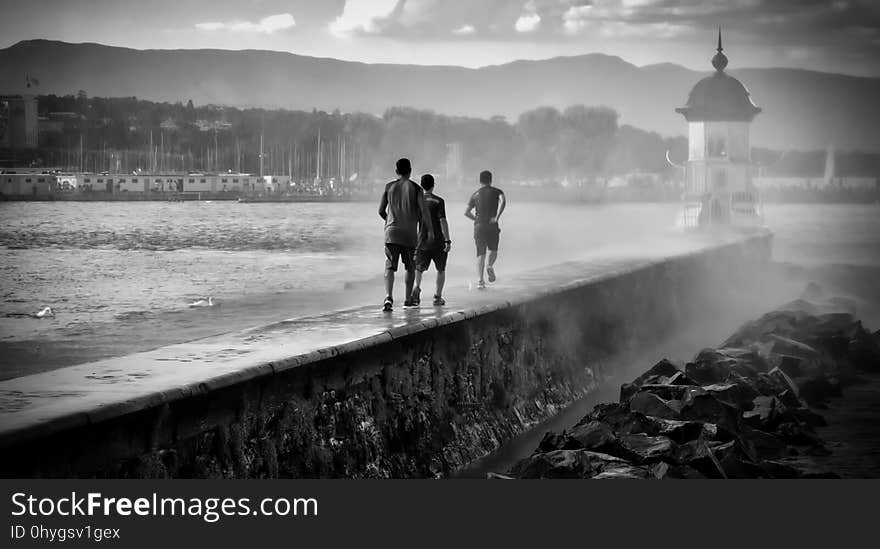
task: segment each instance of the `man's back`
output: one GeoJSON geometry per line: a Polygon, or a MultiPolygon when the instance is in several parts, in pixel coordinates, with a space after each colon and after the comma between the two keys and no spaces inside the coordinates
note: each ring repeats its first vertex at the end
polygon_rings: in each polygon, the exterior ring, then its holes
{"type": "Polygon", "coordinates": [[[490,185],[485,185],[474,192],[470,199],[469,206],[473,207],[475,211],[475,225],[488,225],[491,219],[497,215],[500,197],[504,193],[499,189],[490,185]]]}
{"type": "Polygon", "coordinates": [[[387,203],[387,214],[385,226],[385,243],[396,244],[410,248],[416,248],[418,236],[418,228],[422,213],[423,202],[422,189],[414,182],[408,179],[398,179],[387,184],[382,202],[387,203]]]}
{"type": "Polygon", "coordinates": [[[444,200],[440,197],[432,193],[425,194],[424,198],[435,236],[433,243],[429,238],[427,226],[420,226],[419,235],[418,248],[422,249],[437,248],[442,248],[444,243],[440,237],[444,234],[441,225],[441,220],[446,219],[445,204],[444,200]]]}

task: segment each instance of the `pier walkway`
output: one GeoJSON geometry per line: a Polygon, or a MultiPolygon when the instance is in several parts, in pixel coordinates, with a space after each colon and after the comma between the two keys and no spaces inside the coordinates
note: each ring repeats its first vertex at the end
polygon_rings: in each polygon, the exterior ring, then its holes
{"type": "MultiPolygon", "coordinates": [[[[611,250],[597,250],[593,256],[504,279],[503,257],[500,282],[483,291],[472,290],[463,295],[450,295],[446,307],[436,308],[427,303],[418,308],[404,309],[398,304],[391,314],[382,313],[377,306],[337,311],[317,316],[289,319],[275,324],[164,347],[155,350],[68,367],[0,382],[0,447],[14,446],[92,425],[265,376],[272,376],[305,365],[390,342],[402,337],[526,303],[643,268],[758,238],[770,239],[764,236],[671,234],[611,250]]],[[[434,272],[427,273],[423,293],[430,294],[434,272]]],[[[398,296],[402,289],[402,276],[398,276],[398,296]]]]}

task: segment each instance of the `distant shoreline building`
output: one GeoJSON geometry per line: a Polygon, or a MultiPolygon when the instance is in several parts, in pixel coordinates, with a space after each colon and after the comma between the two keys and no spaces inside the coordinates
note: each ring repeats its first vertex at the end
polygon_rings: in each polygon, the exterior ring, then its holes
{"type": "Polygon", "coordinates": [[[0,95],[0,149],[7,149],[16,150],[37,148],[39,143],[38,103],[34,96],[26,95],[0,95]]]}
{"type": "Polygon", "coordinates": [[[675,109],[687,119],[689,151],[686,167],[683,225],[690,227],[717,224],[755,225],[761,223],[760,204],[757,190],[753,184],[750,139],[750,122],[762,111],[752,100],[749,92],[741,82],[725,72],[728,62],[723,50],[719,28],[717,51],[711,62],[716,73],[702,79],[692,88],[685,106],[675,109]]]}

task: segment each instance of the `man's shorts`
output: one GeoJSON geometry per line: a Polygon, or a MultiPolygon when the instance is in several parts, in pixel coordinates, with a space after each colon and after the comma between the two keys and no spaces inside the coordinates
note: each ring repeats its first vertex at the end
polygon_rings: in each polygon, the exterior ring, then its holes
{"type": "Polygon", "coordinates": [[[448,255],[442,248],[435,248],[431,249],[417,249],[415,253],[415,267],[417,271],[424,272],[428,270],[432,261],[433,261],[436,269],[439,273],[445,271],[448,255]]]}
{"type": "Polygon", "coordinates": [[[475,225],[474,236],[477,256],[485,255],[486,251],[497,251],[499,246],[500,228],[497,224],[490,224],[486,225],[475,225]]]}
{"type": "Polygon", "coordinates": [[[386,261],[385,266],[386,270],[397,271],[398,265],[398,260],[402,261],[405,270],[410,271],[414,270],[414,257],[415,249],[398,244],[386,243],[385,248],[386,261]]]}

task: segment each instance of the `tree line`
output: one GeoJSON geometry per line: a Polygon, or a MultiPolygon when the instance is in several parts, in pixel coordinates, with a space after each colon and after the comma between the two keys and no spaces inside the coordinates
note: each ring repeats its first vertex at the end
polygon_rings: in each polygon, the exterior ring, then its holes
{"type": "Polygon", "coordinates": [[[674,173],[665,158],[668,150],[682,161],[687,152],[685,138],[665,138],[618,122],[619,115],[609,107],[572,106],[563,110],[544,106],[524,113],[512,122],[501,116],[485,119],[445,115],[407,107],[390,107],[380,116],[374,114],[244,108],[145,101],[134,97],[116,98],[88,97],[84,91],[68,96],[43,95],[38,98],[41,115],[63,120],[63,130],[42,135],[42,152],[44,164],[96,171],[166,170],[171,171],[238,171],[258,174],[262,160],[264,174],[291,174],[298,179],[339,177],[386,178],[395,158],[410,156],[419,169],[451,177],[467,177],[484,169],[493,169],[502,178],[537,181],[583,181],[636,171],[674,173]]]}
{"type": "MultiPolygon", "coordinates": [[[[41,116],[66,112],[62,131],[42,134],[40,155],[44,165],[91,171],[191,171],[260,173],[261,160],[264,174],[289,174],[299,180],[339,178],[350,179],[357,173],[359,181],[387,178],[394,160],[402,155],[412,158],[419,172],[430,172],[453,179],[471,178],[482,169],[491,169],[504,179],[544,183],[565,181],[580,183],[636,172],[650,172],[669,179],[681,176],[667,160],[667,153],[674,164],[686,161],[688,140],[684,137],[668,137],[620,123],[618,113],[609,107],[574,105],[562,110],[544,106],[523,113],[514,121],[498,116],[487,119],[446,115],[407,107],[391,107],[381,114],[261,109],[146,101],[135,97],[110,98],[90,97],[82,90],[76,95],[38,97],[41,116]]],[[[824,172],[825,151],[777,151],[754,148],[753,159],[763,175],[815,177],[824,172]]],[[[876,176],[880,169],[880,154],[838,151],[836,165],[839,176],[876,176]]]]}

